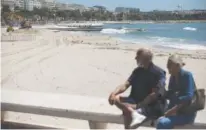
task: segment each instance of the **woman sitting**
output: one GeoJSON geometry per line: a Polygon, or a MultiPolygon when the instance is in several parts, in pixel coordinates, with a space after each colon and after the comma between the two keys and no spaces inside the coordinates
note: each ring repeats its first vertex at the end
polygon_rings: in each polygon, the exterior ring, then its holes
{"type": "Polygon", "coordinates": [[[191,101],[194,94],[195,88],[195,84],[192,73],[187,71],[181,68],[185,65],[180,57],[176,55],[173,55],[169,57],[167,65],[168,70],[171,75],[170,78],[169,82],[169,86],[167,96],[168,101],[169,99],[169,104],[168,108],[163,117],[160,117],[157,122],[157,129],[172,129],[176,126],[178,126],[193,123],[195,119],[196,115],[196,112],[188,113],[180,113],[178,110],[186,104],[190,102],[191,101]]]}

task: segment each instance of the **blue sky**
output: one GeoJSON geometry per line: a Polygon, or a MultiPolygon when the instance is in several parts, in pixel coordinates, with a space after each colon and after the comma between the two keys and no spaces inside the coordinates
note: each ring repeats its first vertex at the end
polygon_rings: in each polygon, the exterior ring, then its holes
{"type": "Polygon", "coordinates": [[[96,5],[101,5],[106,7],[110,10],[114,10],[116,6],[117,7],[119,6],[128,7],[136,7],[143,11],[148,11],[157,9],[160,10],[173,10],[177,9],[177,4],[181,5],[183,9],[187,10],[188,9],[206,9],[206,0],[56,0],[62,2],[73,3],[82,4],[89,7],[96,5]]]}

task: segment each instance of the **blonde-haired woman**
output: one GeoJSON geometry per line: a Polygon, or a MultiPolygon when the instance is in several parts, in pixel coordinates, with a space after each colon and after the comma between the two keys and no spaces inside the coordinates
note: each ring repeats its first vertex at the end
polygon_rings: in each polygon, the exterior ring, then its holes
{"type": "Polygon", "coordinates": [[[176,126],[184,125],[186,124],[193,123],[196,116],[196,112],[195,111],[191,113],[180,113],[178,110],[185,104],[189,103],[191,101],[194,94],[195,88],[195,84],[192,73],[183,69],[182,67],[185,65],[182,59],[177,55],[171,55],[168,60],[167,65],[168,70],[171,76],[170,75],[168,94],[167,93],[167,98],[169,101],[169,105],[167,111],[166,111],[164,116],[159,118],[157,122],[157,129],[171,129],[175,127],[176,126]]]}

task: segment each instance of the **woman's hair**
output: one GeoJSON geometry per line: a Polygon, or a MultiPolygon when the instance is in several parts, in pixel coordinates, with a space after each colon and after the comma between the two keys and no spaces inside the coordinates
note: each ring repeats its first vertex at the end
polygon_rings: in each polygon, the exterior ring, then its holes
{"type": "Polygon", "coordinates": [[[172,61],[171,62],[176,64],[180,66],[181,67],[183,67],[185,64],[180,56],[176,54],[172,54],[174,55],[170,55],[168,59],[168,61],[172,61]]]}

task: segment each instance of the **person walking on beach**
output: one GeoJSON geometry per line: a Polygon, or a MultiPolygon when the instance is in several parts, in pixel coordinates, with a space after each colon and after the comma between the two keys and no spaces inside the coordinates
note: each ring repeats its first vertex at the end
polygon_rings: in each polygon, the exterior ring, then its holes
{"type": "Polygon", "coordinates": [[[153,113],[161,115],[161,113],[164,114],[162,111],[165,104],[165,100],[157,100],[164,94],[165,90],[165,86],[166,74],[164,70],[157,66],[152,62],[153,55],[151,51],[142,48],[137,51],[135,59],[138,65],[138,67],[134,69],[131,75],[125,83],[119,86],[111,93],[109,97],[109,101],[110,105],[115,105],[120,109],[123,111],[125,129],[129,129],[139,124],[139,119],[140,115],[143,115],[147,117],[152,115],[151,114],[153,113]],[[124,97],[120,96],[120,94],[126,91],[131,85],[131,92],[129,96],[130,97],[124,97]]]}
{"type": "MultiPolygon", "coordinates": [[[[191,101],[193,97],[195,90],[195,84],[192,73],[181,68],[185,65],[182,59],[177,55],[171,55],[168,60],[167,65],[168,70],[171,75],[170,77],[168,91],[166,95],[166,98],[170,100],[168,108],[163,117],[160,117],[157,122],[157,129],[170,129],[174,128],[174,126],[184,125],[186,124],[193,123],[196,116],[196,111],[186,112],[185,108],[181,113],[180,109],[184,104],[191,101]]],[[[187,108],[189,107],[188,105],[187,108]]]]}

